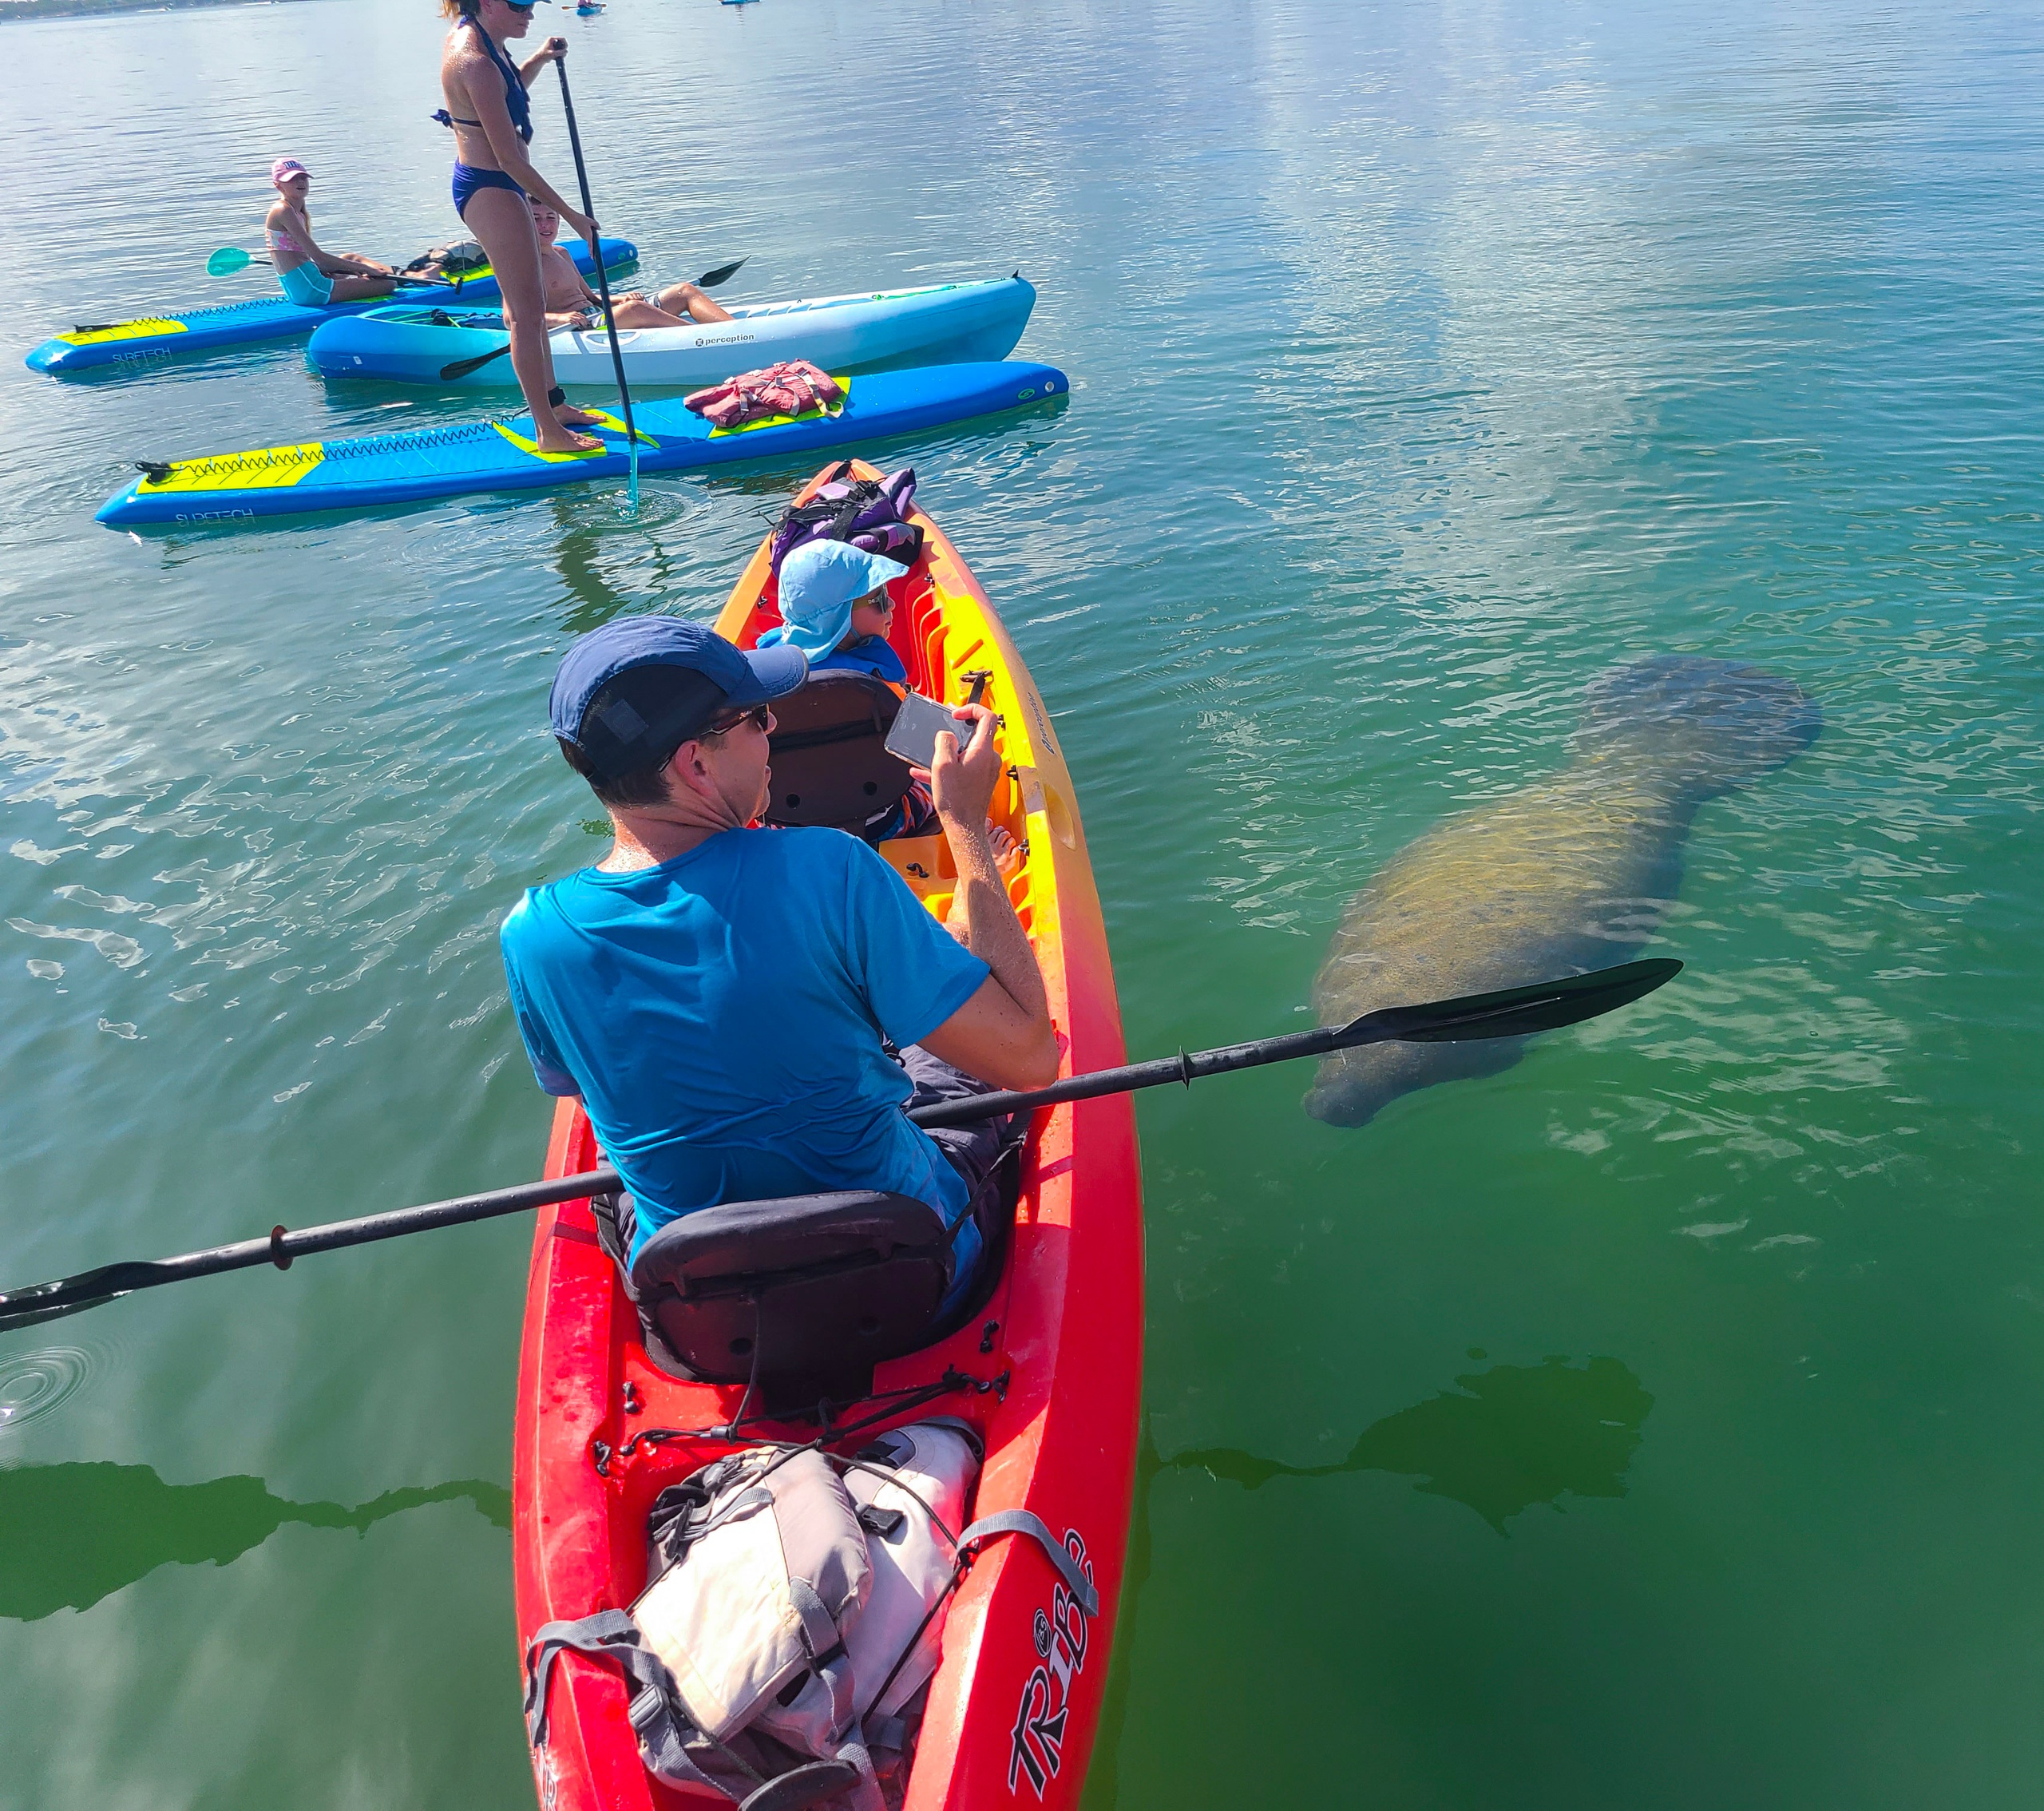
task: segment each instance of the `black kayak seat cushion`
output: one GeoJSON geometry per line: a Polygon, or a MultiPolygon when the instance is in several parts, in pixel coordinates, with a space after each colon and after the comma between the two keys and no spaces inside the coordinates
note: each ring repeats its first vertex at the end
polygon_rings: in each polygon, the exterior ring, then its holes
{"type": "Polygon", "coordinates": [[[783,826],[834,827],[857,832],[872,818],[894,805],[906,794],[913,779],[910,767],[883,746],[901,703],[893,688],[868,673],[832,669],[813,674],[802,688],[774,703],[776,728],[770,739],[771,797],[766,814],[768,822],[783,826]]]}
{"type": "Polygon", "coordinates": [[[842,1400],[869,1386],[872,1365],[928,1344],[953,1273],[953,1246],[945,1221],[928,1203],[882,1191],[844,1191],[718,1205],[680,1216],[644,1242],[630,1270],[642,1314],[688,1371],[707,1381],[740,1384],[757,1377],[770,1397],[826,1391],[842,1400]]]}

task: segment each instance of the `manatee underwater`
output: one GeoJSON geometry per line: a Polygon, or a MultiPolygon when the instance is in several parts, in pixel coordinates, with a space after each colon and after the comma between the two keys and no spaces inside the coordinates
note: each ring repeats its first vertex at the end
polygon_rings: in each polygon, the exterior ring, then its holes
{"type": "MultiPolygon", "coordinates": [[[[1630,961],[1658,927],[1680,887],[1684,849],[1697,807],[1784,766],[1816,740],[1822,718],[1816,702],[1792,680],[1757,668],[1701,656],[1661,656],[1612,670],[1590,683],[1567,768],[1440,824],[1396,855],[1349,904],[1314,982],[1311,997],[1321,1024],[1338,1024],[1382,1007],[1477,993],[1630,961]]],[[[1380,1044],[1323,1059],[1304,1104],[1313,1116],[1337,1126],[1360,1127],[1398,1096],[1445,1080],[1497,1073],[1519,1060],[1523,1038],[1459,1044],[1380,1044]]]]}

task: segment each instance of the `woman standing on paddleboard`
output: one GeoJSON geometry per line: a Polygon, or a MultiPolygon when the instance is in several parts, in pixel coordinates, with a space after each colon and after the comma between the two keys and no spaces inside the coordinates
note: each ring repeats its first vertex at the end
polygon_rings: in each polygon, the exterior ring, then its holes
{"type": "Polygon", "coordinates": [[[574,209],[533,169],[526,148],[533,134],[527,84],[546,64],[565,55],[567,40],[552,38],[521,65],[513,62],[503,46],[529,30],[534,0],[442,0],[442,13],[458,21],[446,41],[440,77],[447,106],[435,117],[456,134],[452,196],[458,216],[488,256],[500,287],[511,361],[534,419],[536,441],[543,451],[563,453],[592,450],[602,443],[572,429],[593,418],[577,409],[564,409],[551,361],[538,244],[527,197],[545,203],[600,258],[596,224],[574,209]]]}

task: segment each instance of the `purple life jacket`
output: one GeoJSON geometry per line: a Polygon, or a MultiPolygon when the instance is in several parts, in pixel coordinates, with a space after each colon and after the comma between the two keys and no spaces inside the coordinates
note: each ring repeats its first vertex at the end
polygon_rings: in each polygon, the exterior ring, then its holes
{"type": "Polygon", "coordinates": [[[834,538],[905,565],[913,565],[921,552],[924,532],[908,521],[917,479],[913,468],[905,468],[879,481],[850,478],[850,461],[842,462],[809,502],[788,507],[774,531],[770,561],[777,575],[786,554],[810,541],[834,538]]]}

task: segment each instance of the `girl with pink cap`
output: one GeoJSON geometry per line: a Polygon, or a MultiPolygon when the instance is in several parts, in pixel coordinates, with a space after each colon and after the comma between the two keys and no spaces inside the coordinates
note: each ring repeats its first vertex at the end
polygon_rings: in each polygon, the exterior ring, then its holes
{"type": "Polygon", "coordinates": [[[305,166],[296,158],[284,157],[273,162],[270,180],[280,195],[265,217],[265,232],[275,272],[287,298],[305,307],[323,307],[331,302],[369,299],[390,294],[395,287],[391,269],[377,260],[355,256],[325,253],[313,239],[307,205],[311,176],[305,166]]]}

